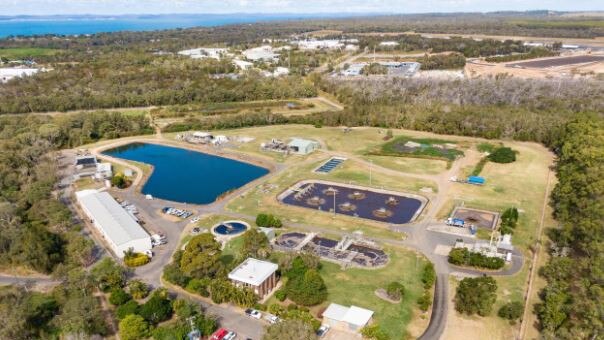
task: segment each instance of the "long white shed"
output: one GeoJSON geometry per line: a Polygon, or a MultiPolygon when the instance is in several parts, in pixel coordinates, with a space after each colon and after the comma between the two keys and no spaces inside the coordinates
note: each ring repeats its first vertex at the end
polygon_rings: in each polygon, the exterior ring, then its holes
{"type": "Polygon", "coordinates": [[[118,257],[123,258],[126,251],[131,248],[136,252],[144,253],[152,248],[151,240],[150,236],[124,208],[107,192],[99,192],[95,190],[84,190],[76,192],[77,199],[83,211],[91,222],[107,242],[111,249],[118,257]]]}

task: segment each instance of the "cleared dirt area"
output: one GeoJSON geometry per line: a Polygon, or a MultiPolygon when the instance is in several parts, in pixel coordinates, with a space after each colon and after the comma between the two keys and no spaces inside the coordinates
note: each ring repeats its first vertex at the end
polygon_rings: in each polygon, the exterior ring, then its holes
{"type": "Polygon", "coordinates": [[[466,76],[473,77],[494,76],[498,74],[507,74],[511,76],[522,78],[545,78],[572,77],[581,76],[592,77],[600,74],[604,74],[604,54],[583,54],[568,56],[542,58],[524,61],[517,61],[505,63],[491,63],[481,60],[468,60],[464,69],[466,76]]]}
{"type": "Polygon", "coordinates": [[[604,55],[581,55],[579,56],[575,56],[556,58],[552,58],[529,61],[518,62],[506,64],[507,67],[539,68],[547,68],[563,66],[580,64],[598,62],[604,62],[604,55]]]}
{"type": "MultiPolygon", "coordinates": [[[[512,326],[506,321],[496,316],[496,311],[493,311],[490,316],[485,317],[473,316],[468,316],[460,314],[455,310],[454,305],[455,290],[458,284],[457,279],[451,279],[449,285],[449,305],[447,319],[447,325],[443,334],[440,339],[443,340],[480,340],[484,339],[495,340],[502,340],[515,339],[518,334],[518,325],[512,326]]],[[[505,292],[497,292],[499,296],[505,292]]]]}

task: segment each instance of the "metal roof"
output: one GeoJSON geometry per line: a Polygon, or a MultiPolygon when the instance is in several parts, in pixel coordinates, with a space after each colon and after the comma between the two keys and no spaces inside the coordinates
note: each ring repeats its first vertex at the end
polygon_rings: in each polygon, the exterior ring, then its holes
{"type": "Polygon", "coordinates": [[[89,212],[90,216],[105,232],[105,233],[116,246],[122,245],[134,240],[149,238],[150,236],[120,204],[108,193],[85,190],[77,192],[76,195],[81,205],[89,212]]]}
{"type": "Polygon", "coordinates": [[[291,138],[293,139],[289,142],[288,146],[292,147],[305,148],[311,145],[316,145],[319,143],[318,142],[311,140],[304,139],[300,138],[291,138]]]}
{"type": "Polygon", "coordinates": [[[371,318],[374,312],[357,306],[346,307],[335,303],[331,303],[328,307],[323,313],[323,317],[335,320],[344,322],[361,327],[365,326],[371,318]]]}
{"type": "Polygon", "coordinates": [[[234,280],[255,286],[259,286],[261,284],[278,269],[278,265],[271,262],[258,260],[253,258],[248,258],[228,274],[228,278],[234,280]]]}

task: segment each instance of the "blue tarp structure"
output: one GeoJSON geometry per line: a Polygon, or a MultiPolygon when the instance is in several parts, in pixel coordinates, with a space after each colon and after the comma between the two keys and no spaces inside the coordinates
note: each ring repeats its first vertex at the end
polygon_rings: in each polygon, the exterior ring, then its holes
{"type": "Polygon", "coordinates": [[[468,183],[471,184],[482,185],[485,183],[485,179],[483,177],[477,176],[469,176],[467,180],[468,183]]]}

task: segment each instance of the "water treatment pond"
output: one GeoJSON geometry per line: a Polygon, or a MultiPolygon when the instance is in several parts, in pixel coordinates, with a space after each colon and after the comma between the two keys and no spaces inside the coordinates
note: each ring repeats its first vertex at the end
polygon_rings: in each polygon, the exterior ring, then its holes
{"type": "Polygon", "coordinates": [[[288,190],[280,200],[285,204],[317,210],[333,212],[335,207],[335,213],[382,222],[397,224],[402,224],[410,222],[417,217],[424,205],[420,199],[399,194],[374,191],[370,188],[352,187],[342,184],[309,181],[300,185],[296,185],[288,190]]]}
{"type": "Polygon", "coordinates": [[[226,158],[169,146],[141,143],[134,143],[105,151],[106,155],[118,158],[149,164],[153,166],[154,170],[142,189],[142,194],[149,194],[155,197],[176,202],[200,204],[209,204],[216,200],[219,196],[228,191],[234,190],[268,173],[267,169],[247,163],[226,158]]]}

